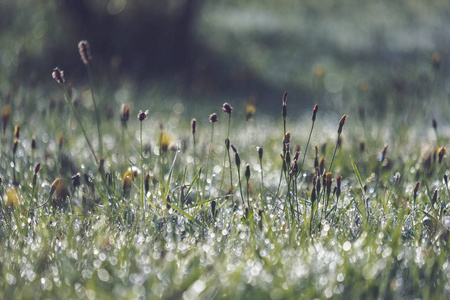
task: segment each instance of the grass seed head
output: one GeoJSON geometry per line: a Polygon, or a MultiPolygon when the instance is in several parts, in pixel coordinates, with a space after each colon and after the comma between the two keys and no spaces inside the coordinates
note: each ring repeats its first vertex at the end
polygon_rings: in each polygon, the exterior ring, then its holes
{"type": "Polygon", "coordinates": [[[129,120],[130,112],[130,108],[128,104],[122,104],[121,109],[121,121],[123,126],[126,126],[127,121],[129,120]]]}
{"type": "Polygon", "coordinates": [[[37,174],[39,171],[41,167],[41,163],[37,163],[35,166],[34,170],[34,174],[37,174]]]}
{"type": "Polygon", "coordinates": [[[339,174],[336,179],[337,182],[336,187],[337,187],[336,194],[338,198],[339,198],[339,197],[341,193],[341,188],[342,176],[339,174]]]}
{"type": "Polygon", "coordinates": [[[382,152],[381,158],[381,162],[383,162],[386,156],[386,152],[387,152],[388,145],[386,144],[383,149],[382,152]]]}
{"type": "Polygon", "coordinates": [[[438,191],[437,188],[434,192],[432,199],[432,204],[434,207],[435,202],[436,203],[438,195],[438,191]]]}
{"type": "Polygon", "coordinates": [[[435,118],[432,118],[432,126],[434,130],[437,130],[437,125],[438,127],[437,122],[435,118]]]}
{"type": "Polygon", "coordinates": [[[325,167],[325,163],[324,158],[323,156],[320,160],[319,165],[319,175],[322,175],[324,173],[325,167]]]}
{"type": "Polygon", "coordinates": [[[417,193],[419,188],[420,182],[421,181],[417,181],[413,189],[413,198],[416,199],[417,197],[417,193]]]}
{"type": "Polygon", "coordinates": [[[447,151],[448,150],[444,147],[442,147],[439,149],[438,156],[438,161],[440,165],[442,163],[442,159],[443,159],[447,151]]]}
{"type": "Polygon", "coordinates": [[[338,132],[339,136],[342,132],[342,129],[348,116],[345,113],[341,118],[339,122],[338,132]]]}
{"type": "Polygon", "coordinates": [[[36,149],[36,141],[35,137],[33,137],[31,143],[31,149],[34,150],[36,149]]]}
{"type": "Polygon", "coordinates": [[[443,178],[446,185],[447,187],[448,185],[448,178],[446,174],[444,174],[443,178]]]}
{"type": "Polygon", "coordinates": [[[146,119],[149,112],[147,109],[145,112],[141,110],[140,110],[137,116],[138,120],[142,122],[143,121],[146,119]]]}
{"type": "Polygon", "coordinates": [[[365,151],[365,145],[364,141],[361,141],[359,147],[359,149],[361,153],[365,151]]]}
{"type": "Polygon", "coordinates": [[[20,133],[20,126],[16,125],[15,128],[14,134],[15,138],[19,139],[20,133]]]}
{"type": "Polygon", "coordinates": [[[61,70],[57,67],[53,69],[52,76],[58,84],[61,84],[65,82],[64,73],[65,72],[61,70]]]}
{"type": "Polygon", "coordinates": [[[314,123],[316,119],[316,115],[318,110],[318,104],[316,104],[313,109],[312,116],[312,120],[314,123]]]}
{"type": "Polygon", "coordinates": [[[283,96],[282,109],[282,114],[283,118],[286,118],[287,114],[287,92],[284,92],[283,96]]]}
{"type": "Polygon", "coordinates": [[[92,60],[92,58],[90,50],[90,46],[87,40],[83,40],[78,43],[78,47],[81,58],[81,59],[85,65],[88,65],[90,60],[92,60]]]}
{"type": "Polygon", "coordinates": [[[331,172],[327,172],[326,175],[326,183],[327,195],[329,196],[331,192],[331,187],[333,179],[332,178],[332,174],[331,172]]]}
{"type": "Polygon", "coordinates": [[[71,177],[72,183],[73,188],[77,188],[80,184],[80,177],[81,177],[80,173],[79,173],[75,174],[75,175],[71,177]]]}
{"type": "Polygon", "coordinates": [[[227,114],[230,115],[232,114],[233,109],[229,103],[224,103],[222,107],[222,111],[227,114]]]}
{"type": "Polygon", "coordinates": [[[212,123],[216,123],[218,121],[218,117],[216,113],[212,113],[209,117],[209,121],[212,123]]]}
{"type": "Polygon", "coordinates": [[[197,122],[195,118],[191,120],[191,131],[193,135],[196,133],[197,127],[197,122]]]}
{"type": "Polygon", "coordinates": [[[263,156],[263,148],[261,147],[257,147],[258,155],[260,160],[262,160],[263,156]]]}
{"type": "Polygon", "coordinates": [[[251,173],[249,164],[246,164],[246,167],[245,176],[247,180],[248,181],[250,177],[251,173]]]}

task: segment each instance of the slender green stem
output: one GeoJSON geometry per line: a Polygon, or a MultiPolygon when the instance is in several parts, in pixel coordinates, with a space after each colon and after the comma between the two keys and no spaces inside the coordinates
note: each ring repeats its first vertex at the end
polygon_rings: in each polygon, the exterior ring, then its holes
{"type": "Polygon", "coordinates": [[[240,192],[243,206],[245,202],[244,203],[243,191],[242,193],[241,179],[240,172],[240,168],[238,165],[238,177],[240,192]]]}
{"type": "Polygon", "coordinates": [[[339,143],[340,134],[338,132],[338,136],[337,140],[333,154],[332,158],[328,172],[331,172],[331,170],[333,163],[336,153],[339,143]]]}
{"type": "Polygon", "coordinates": [[[261,205],[261,206],[263,210],[265,210],[265,206],[264,202],[265,198],[265,193],[263,191],[263,187],[264,183],[263,178],[263,171],[262,158],[260,158],[260,166],[261,172],[260,189],[261,205]]]}
{"type": "Polygon", "coordinates": [[[228,123],[227,133],[227,137],[225,141],[225,148],[223,162],[222,173],[219,190],[219,196],[222,190],[224,178],[225,168],[227,153],[229,154],[229,135],[231,119],[231,114],[229,114],[228,123]]]}
{"type": "Polygon", "coordinates": [[[312,121],[312,123],[310,131],[307,142],[304,152],[304,156],[303,157],[301,166],[298,173],[296,174],[301,174],[301,173],[303,169],[306,156],[308,148],[312,134],[315,122],[316,121],[312,121]]]}
{"type": "Polygon", "coordinates": [[[93,83],[91,72],[90,63],[85,66],[87,67],[87,71],[90,84],[90,88],[96,117],[96,122],[98,134],[99,152],[99,156],[103,158],[103,152],[101,126],[101,120],[99,112],[96,103],[94,94],[93,83]]]}
{"type": "Polygon", "coordinates": [[[68,102],[70,107],[71,107],[72,112],[74,115],[80,127],[88,145],[92,153],[94,158],[97,165],[99,165],[99,162],[92,145],[89,139],[81,121],[77,113],[76,112],[75,108],[69,95],[66,87],[64,83],[62,84],[66,99],[66,102],[68,102]]]}
{"type": "MultiPolygon", "coordinates": [[[[144,173],[143,150],[142,131],[142,121],[140,121],[140,151],[141,169],[141,181],[140,206],[142,208],[144,208],[144,185],[145,177],[144,173]]],[[[145,212],[144,213],[145,215],[145,212]]]]}
{"type": "Polygon", "coordinates": [[[212,122],[210,143],[208,151],[208,154],[206,168],[205,177],[202,192],[202,201],[203,201],[205,194],[205,189],[207,181],[209,168],[209,164],[211,156],[213,140],[214,126],[214,122],[212,122]]]}

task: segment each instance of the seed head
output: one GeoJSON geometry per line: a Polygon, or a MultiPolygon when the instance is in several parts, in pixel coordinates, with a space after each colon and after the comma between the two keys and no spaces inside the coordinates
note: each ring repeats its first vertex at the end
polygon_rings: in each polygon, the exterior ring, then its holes
{"type": "Polygon", "coordinates": [[[246,164],[246,168],[245,175],[247,181],[249,180],[251,173],[249,164],[246,164]]]}
{"type": "Polygon", "coordinates": [[[318,104],[316,104],[313,109],[312,116],[312,120],[314,123],[316,119],[316,115],[318,110],[318,104]]]}
{"type": "Polygon", "coordinates": [[[437,130],[437,122],[435,118],[432,118],[432,126],[434,130],[437,130]]]}
{"type": "Polygon", "coordinates": [[[141,110],[140,110],[137,116],[138,120],[142,122],[143,121],[146,119],[149,112],[147,109],[145,112],[141,110]]]}
{"type": "Polygon", "coordinates": [[[52,75],[53,79],[55,79],[58,84],[61,84],[65,82],[64,73],[65,72],[61,70],[57,67],[53,69],[52,75]]]}
{"type": "Polygon", "coordinates": [[[238,152],[235,146],[233,145],[231,145],[231,147],[234,153],[237,154],[238,152]]]}
{"type": "Polygon", "coordinates": [[[71,177],[72,183],[73,188],[77,188],[80,184],[80,177],[81,177],[80,173],[79,173],[75,174],[75,175],[71,177]]]}
{"type": "Polygon", "coordinates": [[[228,152],[230,147],[230,142],[229,138],[226,138],[225,141],[225,145],[228,152]]]}
{"type": "Polygon", "coordinates": [[[285,136],[283,141],[285,145],[290,143],[290,134],[291,136],[290,132],[287,132],[285,135],[285,136]]]}
{"type": "Polygon", "coordinates": [[[197,122],[195,118],[191,120],[191,131],[193,135],[196,133],[197,126],[197,122]]]}
{"type": "Polygon", "coordinates": [[[284,119],[287,115],[287,92],[284,92],[283,96],[282,109],[282,115],[284,119]]]}
{"type": "Polygon", "coordinates": [[[31,146],[32,150],[35,150],[36,148],[36,139],[33,137],[31,142],[31,146]]]}
{"type": "Polygon", "coordinates": [[[447,187],[448,185],[448,178],[446,174],[444,174],[443,178],[446,185],[447,187]]]}
{"type": "Polygon", "coordinates": [[[127,121],[129,120],[130,112],[130,108],[128,104],[122,104],[121,109],[121,121],[123,126],[126,126],[127,121]]]}
{"type": "Polygon", "coordinates": [[[218,121],[218,117],[216,113],[214,113],[210,115],[209,120],[211,123],[216,123],[218,121]]]}
{"type": "Polygon", "coordinates": [[[332,177],[332,173],[331,172],[327,172],[329,173],[326,173],[326,181],[327,195],[329,196],[331,192],[332,177]]]}
{"type": "Polygon", "coordinates": [[[388,146],[389,145],[385,145],[382,151],[381,160],[381,162],[383,162],[385,158],[388,146]]]}
{"type": "Polygon", "coordinates": [[[41,165],[42,164],[38,163],[35,165],[34,174],[37,174],[39,171],[41,167],[41,165]]]}
{"type": "Polygon", "coordinates": [[[19,139],[20,133],[20,126],[16,125],[15,128],[14,134],[15,138],[19,139]]]}
{"type": "Polygon", "coordinates": [[[325,167],[324,157],[323,156],[320,160],[319,165],[319,175],[322,175],[324,173],[325,167]]]}
{"type": "Polygon", "coordinates": [[[434,192],[432,199],[432,205],[434,205],[436,203],[438,195],[438,191],[437,188],[434,192]]]}
{"type": "Polygon", "coordinates": [[[231,104],[225,103],[224,103],[222,107],[222,111],[227,114],[230,115],[231,115],[233,108],[229,105],[231,104]]]}
{"type": "Polygon", "coordinates": [[[53,195],[55,192],[60,183],[60,179],[58,178],[56,179],[55,179],[51,186],[50,195],[50,197],[53,196],[53,195]]]}
{"type": "Polygon", "coordinates": [[[417,181],[414,187],[413,192],[413,198],[415,199],[417,198],[417,194],[419,187],[420,183],[421,182],[417,181]]]}
{"type": "Polygon", "coordinates": [[[345,113],[341,118],[339,122],[338,132],[339,136],[342,132],[342,129],[344,125],[345,121],[346,120],[348,116],[345,113]]]}
{"type": "Polygon", "coordinates": [[[148,193],[149,189],[149,183],[150,177],[150,173],[148,172],[145,177],[144,185],[145,187],[145,193],[148,193]]]}
{"type": "Polygon", "coordinates": [[[339,198],[339,197],[341,193],[341,188],[342,176],[340,175],[338,175],[336,179],[337,183],[337,187],[336,194],[338,198],[339,198]]]}
{"type": "Polygon", "coordinates": [[[85,65],[88,65],[90,60],[92,60],[92,57],[90,51],[90,47],[88,41],[84,40],[83,40],[78,43],[78,47],[81,58],[81,59],[85,65]]]}
{"type": "Polygon", "coordinates": [[[444,147],[442,147],[439,149],[438,156],[439,157],[438,160],[439,164],[443,163],[442,162],[442,160],[447,151],[448,150],[444,147]]]}

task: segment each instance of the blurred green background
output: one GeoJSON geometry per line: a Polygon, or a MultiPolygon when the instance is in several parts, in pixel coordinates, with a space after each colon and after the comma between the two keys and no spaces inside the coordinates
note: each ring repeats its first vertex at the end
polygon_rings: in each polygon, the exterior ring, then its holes
{"type": "MultiPolygon", "coordinates": [[[[402,110],[405,105],[415,104],[420,110],[428,103],[447,101],[450,88],[448,84],[450,43],[450,1],[347,1],[241,0],[171,0],[163,1],[141,0],[39,0],[1,0],[0,5],[0,89],[2,102],[10,101],[18,88],[55,88],[50,75],[55,65],[63,69],[69,82],[75,86],[86,84],[85,71],[80,60],[77,48],[78,41],[85,39],[91,43],[95,75],[102,90],[117,102],[143,103],[153,94],[163,100],[175,98],[188,102],[218,106],[225,100],[239,107],[254,102],[262,112],[279,114],[282,93],[288,90],[290,104],[294,109],[310,111],[314,103],[320,103],[321,107],[340,112],[349,107],[361,106],[376,114],[382,114],[389,110],[402,110]],[[439,66],[432,64],[432,57],[435,52],[439,54],[439,66]]],[[[441,106],[432,106],[433,114],[439,117],[441,106]]]]}

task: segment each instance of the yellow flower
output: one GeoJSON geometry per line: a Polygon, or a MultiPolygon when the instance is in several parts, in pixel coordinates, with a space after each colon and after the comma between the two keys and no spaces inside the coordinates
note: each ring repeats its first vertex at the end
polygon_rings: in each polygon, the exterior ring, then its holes
{"type": "Polygon", "coordinates": [[[11,208],[13,208],[18,207],[21,203],[21,196],[19,192],[15,187],[10,187],[12,188],[7,189],[6,194],[6,205],[11,208]]]}

